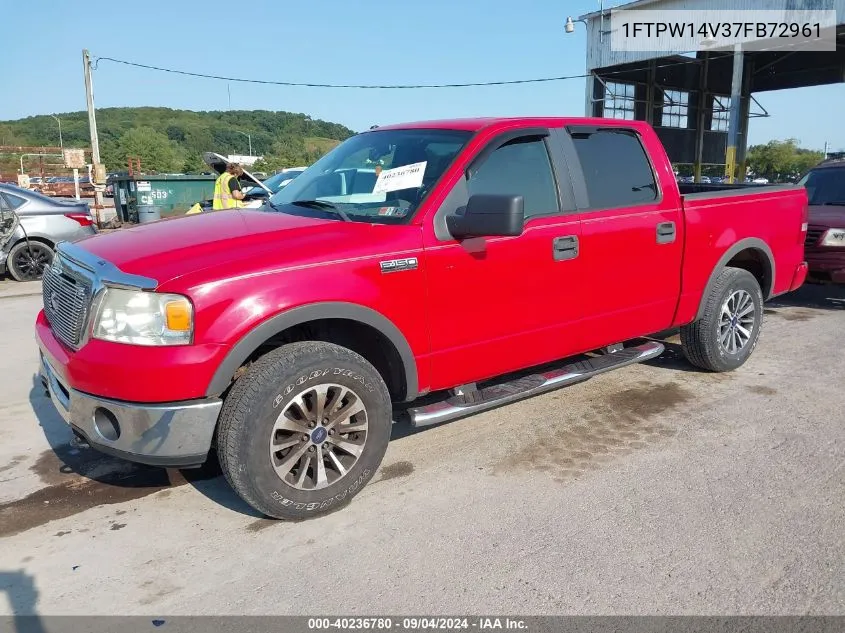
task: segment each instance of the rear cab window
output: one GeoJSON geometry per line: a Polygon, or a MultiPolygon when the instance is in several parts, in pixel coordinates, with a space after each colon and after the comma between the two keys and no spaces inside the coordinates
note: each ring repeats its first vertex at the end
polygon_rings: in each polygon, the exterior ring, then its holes
{"type": "Polygon", "coordinates": [[[658,201],[660,195],[653,168],[637,133],[633,129],[616,127],[585,131],[574,128],[570,134],[577,159],[580,164],[586,188],[587,207],[591,209],[606,209],[646,204],[658,201]]]}

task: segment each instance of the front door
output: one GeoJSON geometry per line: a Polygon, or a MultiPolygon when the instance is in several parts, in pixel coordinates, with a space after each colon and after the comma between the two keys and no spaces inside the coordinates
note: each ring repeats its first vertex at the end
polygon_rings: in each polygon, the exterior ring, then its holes
{"type": "Polygon", "coordinates": [[[436,390],[473,382],[568,355],[578,348],[578,320],[580,316],[580,293],[579,222],[571,196],[559,194],[555,173],[562,173],[550,158],[548,131],[530,136],[501,136],[479,154],[481,162],[471,167],[468,178],[461,179],[436,215],[455,211],[473,194],[523,195],[525,219],[524,233],[516,237],[473,238],[459,242],[428,229],[425,238],[426,270],[430,304],[432,389],[436,390]]]}

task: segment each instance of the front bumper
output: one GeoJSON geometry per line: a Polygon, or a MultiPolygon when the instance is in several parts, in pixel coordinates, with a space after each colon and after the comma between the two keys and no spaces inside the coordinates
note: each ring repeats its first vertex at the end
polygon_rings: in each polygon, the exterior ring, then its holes
{"type": "Polygon", "coordinates": [[[811,279],[819,281],[830,281],[836,283],[845,283],[845,251],[840,248],[815,248],[817,249],[807,249],[806,256],[809,267],[809,275],[811,279]]]}
{"type": "Polygon", "coordinates": [[[102,398],[78,391],[64,384],[43,353],[41,359],[41,377],[55,407],[64,420],[95,449],[130,461],[164,467],[186,467],[200,465],[206,461],[223,401],[217,398],[157,404],[132,403],[102,398]]]}

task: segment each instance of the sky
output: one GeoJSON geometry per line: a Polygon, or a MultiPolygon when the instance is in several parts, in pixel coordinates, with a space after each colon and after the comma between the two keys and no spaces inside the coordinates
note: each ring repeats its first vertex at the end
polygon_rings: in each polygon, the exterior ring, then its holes
{"type": "MultiPolygon", "coordinates": [[[[0,73],[5,78],[0,120],[85,109],[81,51],[86,47],[94,57],[112,57],[145,64],[227,76],[317,83],[443,83],[505,80],[581,74],[585,71],[586,34],[579,22],[573,35],[564,33],[565,19],[598,9],[598,0],[429,0],[411,3],[340,0],[221,2],[217,1],[149,0],[131,4],[90,0],[80,4],[53,0],[0,0],[5,27],[18,22],[27,28],[4,28],[0,44],[0,73]]],[[[293,111],[344,124],[356,131],[394,122],[468,116],[583,115],[584,79],[522,85],[432,90],[346,90],[242,84],[172,75],[101,61],[93,74],[95,107],[156,106],[196,110],[256,109],[293,111]]],[[[749,139],[752,144],[793,137],[809,148],[845,149],[845,126],[841,125],[845,84],[756,95],[771,117],[752,119],[749,139]]]]}

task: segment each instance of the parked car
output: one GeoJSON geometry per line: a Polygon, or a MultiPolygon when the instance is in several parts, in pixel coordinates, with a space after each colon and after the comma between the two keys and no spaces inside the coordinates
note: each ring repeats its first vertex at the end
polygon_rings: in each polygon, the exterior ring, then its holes
{"type": "MultiPolygon", "coordinates": [[[[685,356],[699,368],[720,373],[742,367],[758,344],[765,300],[801,286],[806,276],[803,245],[808,193],[798,186],[713,190],[686,195],[654,130],[644,122],[565,118],[455,120],[381,127],[355,135],[329,152],[260,208],[188,216],[62,245],[44,279],[45,305],[35,324],[44,382],[56,407],[85,444],[129,460],[174,468],[204,463],[214,439],[225,477],[243,499],[266,516],[290,519],[308,518],[337,508],[354,497],[379,470],[396,415],[418,427],[449,421],[658,356],[665,346],[645,335],[678,326],[685,356]]],[[[525,425],[549,424],[541,416],[525,425]]]]}
{"type": "Polygon", "coordinates": [[[845,160],[827,160],[811,170],[798,182],[807,189],[809,201],[809,224],[805,246],[811,281],[845,283],[845,160]]]}
{"type": "Polygon", "coordinates": [[[0,260],[0,274],[8,271],[17,281],[28,281],[40,279],[45,268],[52,261],[56,244],[61,241],[74,241],[94,234],[96,230],[89,206],[84,202],[54,200],[37,192],[10,185],[0,185],[0,210],[6,212],[13,211],[19,218],[22,232],[4,248],[0,260]]]}

